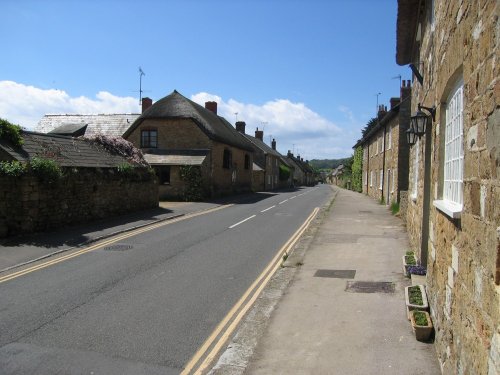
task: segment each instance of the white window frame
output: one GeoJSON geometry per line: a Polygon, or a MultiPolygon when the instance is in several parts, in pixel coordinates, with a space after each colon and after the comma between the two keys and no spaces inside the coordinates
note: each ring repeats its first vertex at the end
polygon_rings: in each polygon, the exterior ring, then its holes
{"type": "Polygon", "coordinates": [[[380,170],[380,177],[379,186],[379,190],[382,190],[383,184],[384,172],[381,168],[380,170]]]}
{"type": "Polygon", "coordinates": [[[370,171],[370,187],[373,187],[373,177],[374,171],[372,171],[374,170],[370,171]]]}
{"type": "Polygon", "coordinates": [[[461,79],[447,99],[445,110],[444,143],[444,151],[443,160],[444,166],[443,170],[442,193],[442,199],[434,201],[434,206],[444,213],[452,218],[460,218],[463,207],[463,181],[464,159],[463,140],[464,136],[463,131],[463,82],[461,79]]]}
{"type": "Polygon", "coordinates": [[[367,187],[368,183],[368,173],[369,172],[365,171],[365,184],[367,187]]]}

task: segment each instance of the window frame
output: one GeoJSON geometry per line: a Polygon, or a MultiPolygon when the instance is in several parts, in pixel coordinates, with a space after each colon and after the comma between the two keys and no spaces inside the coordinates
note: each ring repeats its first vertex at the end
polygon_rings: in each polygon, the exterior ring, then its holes
{"type": "Polygon", "coordinates": [[[232,153],[230,149],[226,148],[225,148],[223,152],[223,160],[222,167],[225,169],[231,169],[232,161],[232,153]]]}
{"type": "Polygon", "coordinates": [[[141,148],[158,148],[158,130],[155,128],[143,128],[145,129],[141,129],[140,136],[140,140],[141,148]],[[151,133],[155,132],[154,142],[154,146],[151,141],[152,140],[151,133]],[[147,140],[147,144],[144,140],[144,136],[147,132],[148,135],[147,140]]]}

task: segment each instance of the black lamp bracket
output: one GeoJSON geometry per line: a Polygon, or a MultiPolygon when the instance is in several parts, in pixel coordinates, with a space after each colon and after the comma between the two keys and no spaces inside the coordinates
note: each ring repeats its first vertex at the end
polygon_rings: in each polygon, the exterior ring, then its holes
{"type": "Polygon", "coordinates": [[[418,111],[421,111],[423,109],[427,111],[432,117],[433,122],[435,122],[435,118],[436,108],[435,106],[431,107],[428,107],[421,105],[419,102],[418,107],[418,111]]]}

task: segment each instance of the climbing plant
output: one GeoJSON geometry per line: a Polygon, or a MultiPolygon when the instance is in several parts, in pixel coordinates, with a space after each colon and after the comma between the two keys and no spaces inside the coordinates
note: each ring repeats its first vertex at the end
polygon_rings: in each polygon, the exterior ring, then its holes
{"type": "Polygon", "coordinates": [[[362,192],[362,182],[363,164],[362,166],[363,158],[363,150],[361,146],[358,146],[354,151],[352,167],[352,189],[355,191],[362,192]]]}
{"type": "Polygon", "coordinates": [[[201,168],[194,166],[180,166],[180,176],[182,180],[186,183],[186,187],[182,198],[186,201],[200,201],[203,197],[203,196],[201,168]]]}
{"type": "Polygon", "coordinates": [[[289,179],[290,175],[290,169],[286,166],[282,164],[280,164],[279,169],[279,180],[282,181],[286,181],[289,179]]]}

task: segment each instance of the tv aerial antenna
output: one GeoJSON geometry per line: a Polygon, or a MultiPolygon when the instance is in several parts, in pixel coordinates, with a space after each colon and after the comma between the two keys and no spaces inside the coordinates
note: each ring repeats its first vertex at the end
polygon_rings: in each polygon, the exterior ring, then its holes
{"type": "Polygon", "coordinates": [[[143,94],[142,85],[142,77],[146,75],[145,74],[141,67],[139,65],[138,71],[139,69],[140,77],[140,87],[139,92],[140,96],[139,101],[139,105],[143,104],[142,103],[142,92],[143,94]]]}
{"type": "Polygon", "coordinates": [[[399,75],[392,77],[392,79],[399,79],[400,84],[399,87],[401,87],[402,82],[402,78],[401,74],[397,74],[399,75]]]}

